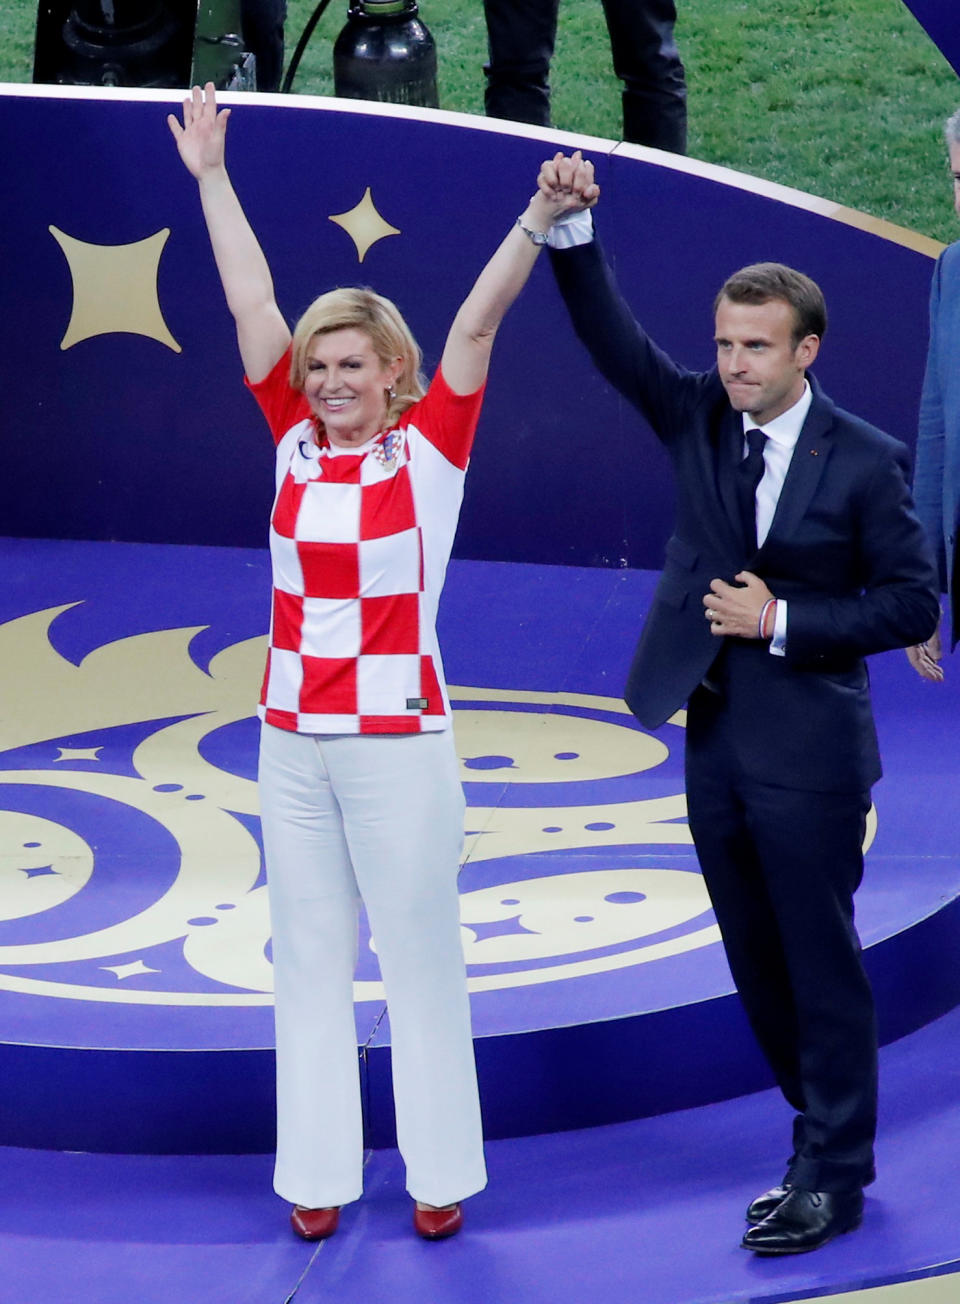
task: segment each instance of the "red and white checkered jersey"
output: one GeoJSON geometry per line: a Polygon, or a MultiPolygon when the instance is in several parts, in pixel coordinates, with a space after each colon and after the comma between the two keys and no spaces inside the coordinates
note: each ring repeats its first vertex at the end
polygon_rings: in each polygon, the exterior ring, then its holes
{"type": "Polygon", "coordinates": [[[451,392],[439,369],[425,397],[403,414],[396,428],[380,434],[355,453],[318,445],[315,425],[304,396],[289,387],[289,352],[264,381],[249,386],[267,418],[277,446],[276,491],[270,526],[273,596],[268,658],[258,715],[273,726],[304,733],[403,733],[445,729],[449,723],[449,707],[435,628],[437,610],[461,505],[464,478],[484,390],[465,397],[451,392]]]}

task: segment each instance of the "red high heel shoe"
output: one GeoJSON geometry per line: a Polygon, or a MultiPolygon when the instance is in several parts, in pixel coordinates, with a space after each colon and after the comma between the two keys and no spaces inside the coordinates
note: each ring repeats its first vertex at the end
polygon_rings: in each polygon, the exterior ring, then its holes
{"type": "Polygon", "coordinates": [[[432,1240],[447,1238],[456,1234],[461,1229],[463,1222],[463,1214],[460,1202],[444,1208],[422,1208],[415,1203],[413,1218],[414,1228],[421,1237],[432,1240]]]}
{"type": "Polygon", "coordinates": [[[340,1207],[332,1207],[311,1209],[296,1205],[292,1211],[290,1221],[294,1232],[304,1240],[313,1241],[325,1239],[334,1234],[338,1227],[340,1207]]]}

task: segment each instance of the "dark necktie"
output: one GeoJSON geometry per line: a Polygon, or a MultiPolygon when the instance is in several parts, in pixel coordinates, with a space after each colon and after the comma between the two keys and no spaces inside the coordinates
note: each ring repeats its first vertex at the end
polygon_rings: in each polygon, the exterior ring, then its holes
{"type": "Polygon", "coordinates": [[[748,454],[736,467],[736,479],[737,495],[743,530],[744,539],[749,553],[755,552],[757,547],[756,520],[756,492],[764,471],[763,449],[767,438],[766,434],[758,428],[754,427],[745,432],[748,445],[748,454]]]}

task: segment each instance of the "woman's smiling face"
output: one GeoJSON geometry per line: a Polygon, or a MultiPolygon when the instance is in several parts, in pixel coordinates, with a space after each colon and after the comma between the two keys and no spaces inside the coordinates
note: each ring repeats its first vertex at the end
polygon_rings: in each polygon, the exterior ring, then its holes
{"type": "Polygon", "coordinates": [[[320,419],[331,443],[340,447],[353,447],[364,443],[382,430],[386,421],[387,395],[401,369],[401,359],[397,358],[385,366],[375,352],[371,339],[364,331],[354,328],[344,328],[317,335],[311,342],[305,358],[304,394],[313,413],[320,419]]]}

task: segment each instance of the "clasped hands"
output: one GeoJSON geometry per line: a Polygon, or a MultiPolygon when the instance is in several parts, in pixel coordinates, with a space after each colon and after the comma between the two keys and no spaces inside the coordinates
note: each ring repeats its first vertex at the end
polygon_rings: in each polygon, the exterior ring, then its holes
{"type": "Polygon", "coordinates": [[[720,579],[713,579],[710,584],[710,590],[702,599],[706,618],[709,622],[711,634],[719,637],[729,636],[751,639],[759,638],[759,621],[766,603],[774,597],[762,579],[752,572],[742,570],[734,578],[733,584],[720,579]]]}
{"type": "Polygon", "coordinates": [[[594,167],[592,161],[583,159],[581,151],[577,150],[569,157],[559,152],[551,159],[543,161],[537,180],[538,192],[549,204],[555,218],[569,212],[582,211],[593,207],[599,199],[600,189],[594,179],[594,167]]]}

